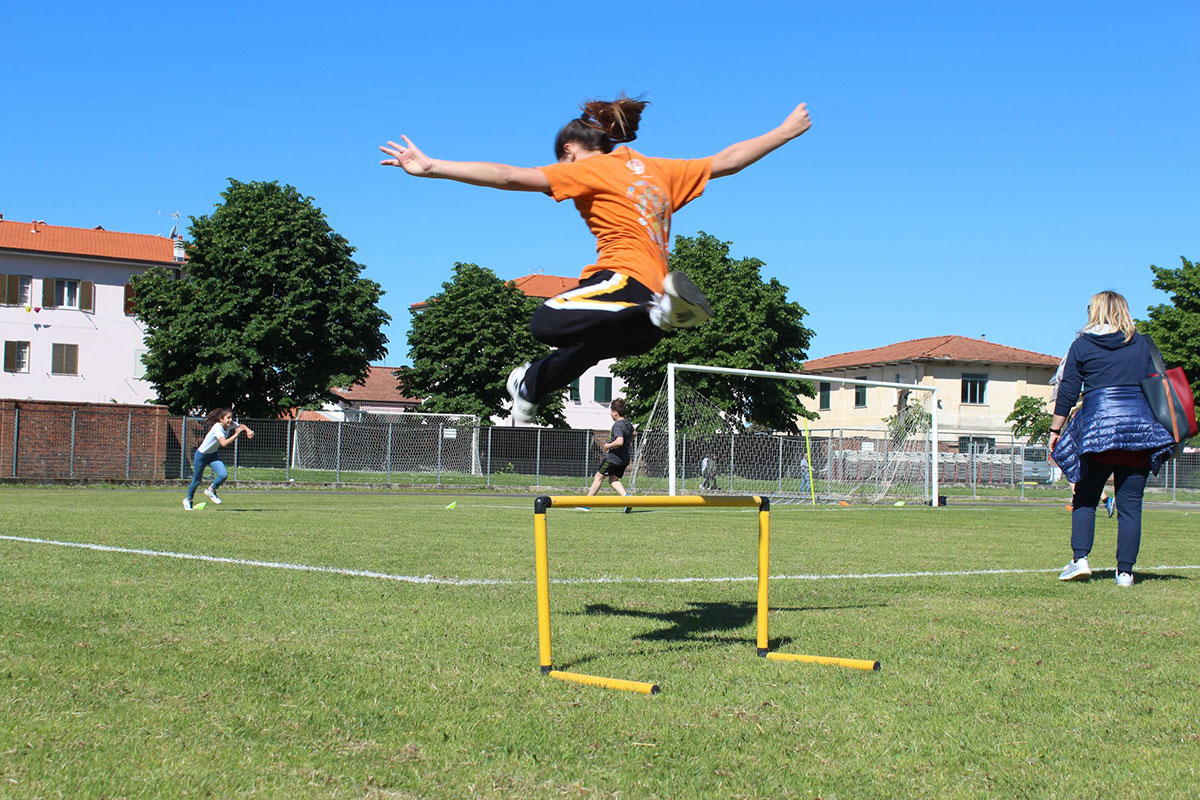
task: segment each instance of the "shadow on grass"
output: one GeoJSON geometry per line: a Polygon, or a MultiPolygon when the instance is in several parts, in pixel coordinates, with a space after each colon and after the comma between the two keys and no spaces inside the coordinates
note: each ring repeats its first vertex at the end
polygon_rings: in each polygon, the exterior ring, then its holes
{"type": "MultiPolygon", "coordinates": [[[[1191,576],[1183,575],[1172,573],[1163,573],[1141,572],[1135,569],[1134,574],[1135,584],[1161,580],[1192,580],[1191,576]]],[[[1094,571],[1090,580],[1093,581],[1105,579],[1110,581],[1114,581],[1116,572],[1113,568],[1108,570],[1098,570],[1094,571]]]]}
{"type": "MultiPolygon", "coordinates": [[[[758,605],[753,602],[725,603],[693,602],[682,610],[659,612],[619,608],[606,604],[588,604],[582,612],[567,612],[573,615],[608,615],[660,621],[666,623],[666,627],[633,636],[632,641],[636,644],[647,642],[674,642],[685,646],[666,647],[666,652],[687,649],[686,645],[716,644],[754,647],[755,636],[727,633],[747,626],[755,620],[758,605]]],[[[885,602],[830,606],[772,607],[771,612],[845,610],[887,606],[885,602]]],[[[602,657],[595,654],[579,657],[557,668],[562,669],[578,666],[602,657]]],[[[790,636],[769,639],[769,649],[775,650],[785,647],[794,641],[790,636]]]]}

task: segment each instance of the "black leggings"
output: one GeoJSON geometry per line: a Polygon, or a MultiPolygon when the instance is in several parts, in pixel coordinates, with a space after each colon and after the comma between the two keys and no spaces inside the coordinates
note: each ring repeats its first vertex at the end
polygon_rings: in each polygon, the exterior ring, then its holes
{"type": "Polygon", "coordinates": [[[537,340],[556,348],[547,357],[532,364],[525,375],[525,398],[537,403],[545,397],[568,386],[592,366],[605,359],[645,353],[661,340],[665,333],[650,321],[649,310],[655,294],[633,278],[606,270],[594,274],[583,280],[580,286],[549,299],[535,310],[530,323],[531,331],[537,340]]]}

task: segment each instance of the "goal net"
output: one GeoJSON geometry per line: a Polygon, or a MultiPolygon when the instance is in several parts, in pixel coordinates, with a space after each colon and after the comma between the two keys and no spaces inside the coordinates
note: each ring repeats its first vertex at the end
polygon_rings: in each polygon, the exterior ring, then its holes
{"type": "Polygon", "coordinates": [[[479,420],[477,416],[452,414],[359,412],[343,421],[296,421],[293,433],[292,468],[343,472],[390,473],[459,473],[471,475],[482,475],[479,453],[479,420]]]}
{"type": "Polygon", "coordinates": [[[760,494],[783,503],[928,503],[937,493],[937,475],[933,469],[936,428],[936,391],[933,387],[853,379],[689,365],[672,364],[650,414],[637,433],[631,484],[640,493],[663,492],[670,494],[760,494]],[[817,420],[799,420],[800,434],[765,431],[718,406],[688,381],[689,372],[725,375],[736,381],[746,377],[851,384],[865,391],[887,392],[893,414],[867,425],[832,427],[817,420]]]}

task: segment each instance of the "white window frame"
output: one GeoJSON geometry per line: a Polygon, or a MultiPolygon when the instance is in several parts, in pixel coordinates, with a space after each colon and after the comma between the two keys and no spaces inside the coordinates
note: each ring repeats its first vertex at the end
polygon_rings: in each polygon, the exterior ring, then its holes
{"type": "Polygon", "coordinates": [[[80,310],[80,287],[81,281],[77,279],[70,279],[56,278],[54,287],[55,308],[71,309],[80,310]],[[73,289],[73,297],[71,294],[73,289]]]}
{"type": "MultiPolygon", "coordinates": [[[[30,341],[11,340],[15,346],[15,363],[13,369],[9,369],[7,363],[3,364],[3,370],[11,374],[28,374],[30,370],[30,359],[31,345],[30,341]]],[[[10,342],[5,340],[5,350],[10,342]]]]}
{"type": "Polygon", "coordinates": [[[8,298],[8,302],[4,305],[12,306],[25,307],[32,306],[32,276],[26,275],[6,275],[5,279],[12,277],[17,278],[17,298],[8,298]]]}
{"type": "Polygon", "coordinates": [[[963,373],[960,400],[962,405],[981,406],[988,404],[988,392],[989,376],[985,374],[975,374],[963,373]],[[978,387],[978,397],[976,398],[976,387],[978,387]]]}

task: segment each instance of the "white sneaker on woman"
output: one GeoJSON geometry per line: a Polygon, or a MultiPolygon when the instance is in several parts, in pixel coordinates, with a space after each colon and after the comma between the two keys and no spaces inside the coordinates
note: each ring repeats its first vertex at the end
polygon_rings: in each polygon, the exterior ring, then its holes
{"type": "Polygon", "coordinates": [[[1115,575],[1115,582],[1118,587],[1132,587],[1134,584],[1134,578],[1132,573],[1122,572],[1118,571],[1115,575]]]}
{"type": "Polygon", "coordinates": [[[1066,565],[1058,577],[1059,581],[1067,581],[1085,579],[1091,577],[1092,573],[1086,557],[1074,560],[1066,565]]]}

